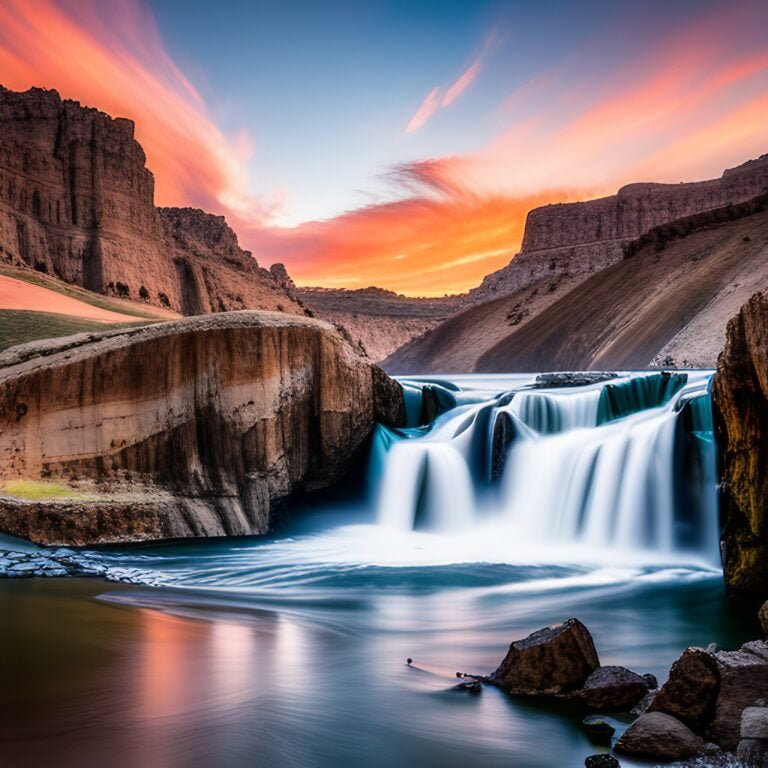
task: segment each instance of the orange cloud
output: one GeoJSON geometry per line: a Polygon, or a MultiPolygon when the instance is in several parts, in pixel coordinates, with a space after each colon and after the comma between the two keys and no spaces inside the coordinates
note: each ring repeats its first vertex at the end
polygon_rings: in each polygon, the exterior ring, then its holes
{"type": "Polygon", "coordinates": [[[136,122],[136,136],[146,152],[148,166],[155,174],[158,205],[192,205],[235,215],[245,221],[257,222],[269,215],[269,207],[250,194],[241,159],[251,145],[246,136],[230,141],[209,118],[202,99],[165,50],[154,19],[143,4],[122,0],[105,3],[93,0],[72,3],[65,0],[4,0],[0,6],[0,82],[14,90],[25,90],[33,86],[55,88],[61,95],[101,109],[112,115],[127,117],[136,122]]]}

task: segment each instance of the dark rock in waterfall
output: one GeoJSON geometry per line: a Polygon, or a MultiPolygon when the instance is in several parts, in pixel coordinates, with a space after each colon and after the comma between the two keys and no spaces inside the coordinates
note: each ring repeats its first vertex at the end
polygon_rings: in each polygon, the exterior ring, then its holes
{"type": "Polygon", "coordinates": [[[612,738],[615,732],[615,728],[607,721],[603,718],[598,716],[588,716],[582,720],[581,727],[592,743],[598,746],[610,746],[612,738]]]}
{"type": "Polygon", "coordinates": [[[595,384],[611,380],[617,378],[618,374],[611,372],[558,372],[538,375],[535,382],[532,386],[535,388],[562,388],[584,386],[595,384]]]}
{"type": "Polygon", "coordinates": [[[521,695],[560,695],[574,692],[581,688],[586,680],[599,666],[599,661],[593,640],[588,630],[578,619],[572,618],[561,624],[538,630],[524,639],[512,643],[506,656],[499,667],[489,678],[492,683],[511,693],[521,695]]]}
{"type": "Polygon", "coordinates": [[[620,768],[620,763],[616,758],[609,754],[601,754],[591,755],[585,759],[585,768],[620,768]]]}
{"type": "Polygon", "coordinates": [[[659,712],[650,712],[637,719],[618,740],[615,748],[617,752],[643,758],[670,761],[692,758],[704,752],[705,742],[684,724],[670,715],[659,712]]]}
{"type": "Polygon", "coordinates": [[[419,421],[421,425],[431,424],[439,415],[448,411],[456,406],[456,396],[445,387],[433,384],[429,384],[422,387],[421,412],[419,421]]]}
{"type": "Polygon", "coordinates": [[[620,762],[614,755],[607,753],[603,753],[590,756],[585,759],[585,768],[620,768],[620,762]]]}
{"type": "Polygon", "coordinates": [[[593,672],[583,685],[582,699],[591,709],[601,711],[628,711],[638,704],[648,692],[647,682],[639,675],[621,666],[602,666],[593,672]]]}
{"type": "Polygon", "coordinates": [[[491,473],[491,479],[495,481],[501,478],[506,462],[508,450],[511,443],[515,436],[515,429],[514,424],[508,414],[502,412],[498,412],[494,424],[492,442],[491,473]]]}

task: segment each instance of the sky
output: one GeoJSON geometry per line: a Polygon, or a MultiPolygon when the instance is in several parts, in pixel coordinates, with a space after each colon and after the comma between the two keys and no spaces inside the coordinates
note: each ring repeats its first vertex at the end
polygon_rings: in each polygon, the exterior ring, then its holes
{"type": "Polygon", "coordinates": [[[640,4],[600,0],[352,2],[248,2],[182,0],[0,0],[0,83],[18,91],[37,85],[133,121],[156,181],[157,204],[191,205],[226,216],[241,240],[263,266],[282,261],[298,284],[354,288],[376,285],[413,296],[463,292],[509,261],[519,249],[527,212],[538,205],[600,197],[632,181],[680,182],[720,176],[723,169],[768,152],[768,4],[763,0],[645,0],[640,4]]]}

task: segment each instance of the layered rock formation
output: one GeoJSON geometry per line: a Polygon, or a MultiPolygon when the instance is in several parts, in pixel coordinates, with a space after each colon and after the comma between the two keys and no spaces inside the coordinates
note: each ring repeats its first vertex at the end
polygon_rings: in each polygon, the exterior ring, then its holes
{"type": "Polygon", "coordinates": [[[650,367],[715,367],[728,321],[754,292],[768,288],[768,195],[665,224],[626,246],[626,258],[584,279],[552,277],[509,295],[463,311],[392,355],[382,365],[393,373],[426,372],[492,372],[546,370],[609,370],[650,367]]]}
{"type": "MultiPolygon", "coordinates": [[[[462,297],[429,298],[411,298],[383,289],[373,287],[357,290],[314,288],[301,288],[295,289],[302,302],[319,316],[345,329],[349,336],[372,360],[380,361],[414,338],[420,336],[437,325],[461,306],[462,297]]],[[[272,274],[281,275],[278,264],[272,274]]]]}
{"type": "Polygon", "coordinates": [[[0,356],[0,474],[3,478],[52,479],[69,482],[81,494],[74,498],[40,502],[0,499],[0,531],[46,544],[83,544],[164,538],[265,533],[277,503],[295,493],[328,487],[344,476],[377,420],[391,425],[403,421],[403,404],[400,386],[357,355],[333,327],[318,321],[272,313],[251,312],[203,316],[139,329],[73,337],[15,347],[0,356]]]}
{"type": "Polygon", "coordinates": [[[237,244],[236,237],[221,217],[209,216],[200,211],[167,209],[159,214],[154,205],[154,178],[145,165],[145,154],[134,138],[134,124],[62,98],[55,92],[35,88],[18,94],[0,86],[0,261],[30,267],[93,291],[144,301],[190,314],[244,308],[279,309],[295,313],[304,312],[297,302],[237,244]]]}
{"type": "Polygon", "coordinates": [[[586,276],[622,259],[624,246],[654,228],[677,219],[748,200],[768,190],[768,154],[723,172],[722,178],[699,182],[675,184],[637,183],[622,187],[616,195],[591,201],[550,205],[532,210],[527,218],[521,251],[508,266],[486,277],[481,285],[469,294],[473,302],[484,301],[519,290],[538,281],[557,275],[586,276]]]}
{"type": "Polygon", "coordinates": [[[721,453],[721,511],[724,527],[724,563],[726,584],[733,593],[763,599],[768,598],[768,293],[754,295],[728,324],[726,345],[719,359],[713,390],[719,446],[721,453]]]}

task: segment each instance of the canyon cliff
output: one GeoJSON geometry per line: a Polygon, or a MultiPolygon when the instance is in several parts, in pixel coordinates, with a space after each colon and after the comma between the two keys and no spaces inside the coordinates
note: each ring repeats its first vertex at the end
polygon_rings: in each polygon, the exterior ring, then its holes
{"type": "Polygon", "coordinates": [[[0,87],[0,261],[17,266],[28,267],[95,292],[137,300],[189,314],[236,309],[268,309],[300,314],[305,312],[298,302],[237,243],[237,237],[222,218],[191,209],[156,209],[154,203],[154,178],[146,166],[144,152],[134,137],[134,125],[129,119],[114,118],[70,100],[62,100],[56,91],[34,88],[21,94],[0,87]]]}
{"type": "Polygon", "coordinates": [[[768,190],[768,154],[723,172],[719,179],[679,184],[633,183],[621,188],[616,195],[584,202],[554,204],[534,209],[528,214],[520,253],[504,268],[486,277],[478,288],[470,292],[470,301],[483,301],[524,288],[546,278],[561,275],[570,277],[587,276],[621,260],[625,245],[653,229],[670,222],[731,204],[744,202],[768,190]]]}
{"type": "Polygon", "coordinates": [[[713,389],[713,395],[718,443],[721,455],[721,513],[723,524],[725,577],[727,586],[732,593],[760,600],[768,600],[768,293],[754,295],[728,324],[726,345],[719,359],[713,389]]]}
{"type": "Polygon", "coordinates": [[[754,292],[768,288],[768,195],[762,194],[747,201],[709,210],[656,227],[633,241],[623,243],[621,259],[590,274],[558,273],[556,269],[549,275],[511,293],[463,310],[397,351],[381,364],[394,373],[429,372],[482,372],[667,367],[715,367],[728,321],[754,292]]]}
{"type": "Polygon", "coordinates": [[[395,426],[404,420],[401,386],[356,353],[332,325],[307,318],[267,312],[239,312],[208,315],[137,329],[107,331],[17,346],[0,355],[0,474],[5,479],[56,480],[68,484],[73,496],[40,502],[0,496],[0,531],[44,544],[86,544],[202,536],[256,534],[268,531],[279,502],[300,493],[326,488],[339,481],[350,469],[377,421],[395,426]]]}

